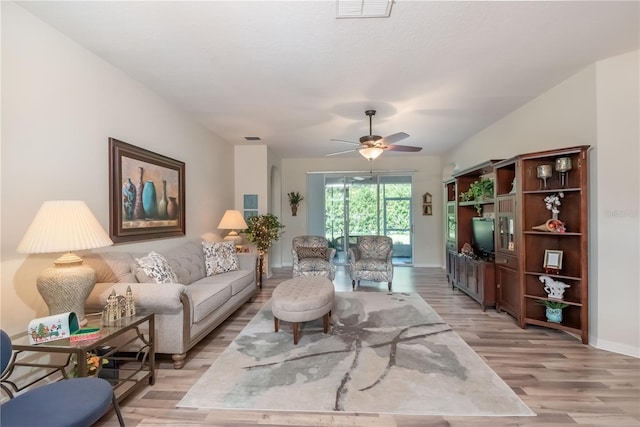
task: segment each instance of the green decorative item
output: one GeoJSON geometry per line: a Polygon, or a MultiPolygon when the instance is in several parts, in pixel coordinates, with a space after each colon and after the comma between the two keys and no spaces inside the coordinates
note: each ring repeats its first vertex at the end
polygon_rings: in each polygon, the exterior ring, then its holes
{"type": "Polygon", "coordinates": [[[565,308],[569,305],[558,301],[539,300],[538,303],[546,307],[546,315],[547,321],[554,323],[561,323],[563,318],[562,311],[565,308]]]}
{"type": "Polygon", "coordinates": [[[255,243],[260,254],[264,254],[279,237],[284,233],[282,230],[285,226],[281,224],[278,218],[274,215],[269,213],[264,215],[252,216],[247,219],[247,228],[244,232],[246,237],[249,242],[255,243]]]}
{"type": "Polygon", "coordinates": [[[461,201],[465,202],[468,201],[473,201],[478,202],[474,204],[479,216],[482,212],[482,206],[480,202],[484,201],[485,197],[490,199],[494,197],[494,180],[486,178],[479,181],[476,181],[471,184],[468,191],[460,194],[461,201]]]}
{"type": "Polygon", "coordinates": [[[281,224],[278,218],[274,215],[269,213],[264,215],[252,216],[247,219],[247,228],[244,233],[248,241],[256,244],[259,254],[259,263],[258,267],[259,275],[259,285],[261,289],[262,287],[263,266],[266,252],[277,239],[284,233],[282,230],[285,226],[281,224]]]}
{"type": "Polygon", "coordinates": [[[290,207],[291,205],[292,216],[297,216],[297,210],[299,203],[305,198],[298,192],[291,192],[287,194],[289,199],[290,207]]]}

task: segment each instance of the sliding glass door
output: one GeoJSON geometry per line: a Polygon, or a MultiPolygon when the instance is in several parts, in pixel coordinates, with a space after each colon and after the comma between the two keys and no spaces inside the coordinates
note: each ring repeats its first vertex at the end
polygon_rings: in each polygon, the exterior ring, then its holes
{"type": "Polygon", "coordinates": [[[391,237],[394,243],[394,263],[412,265],[411,200],[411,176],[388,176],[368,175],[364,176],[328,175],[325,178],[325,223],[326,237],[337,251],[336,264],[343,265],[348,262],[347,255],[349,247],[355,246],[360,235],[385,235],[391,237]]]}

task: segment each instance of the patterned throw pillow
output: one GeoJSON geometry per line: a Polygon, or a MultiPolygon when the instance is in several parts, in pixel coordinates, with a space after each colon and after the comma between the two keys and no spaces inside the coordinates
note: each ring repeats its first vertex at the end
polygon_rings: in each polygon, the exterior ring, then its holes
{"type": "Polygon", "coordinates": [[[297,247],[297,254],[299,259],[310,258],[319,258],[324,259],[328,261],[328,252],[327,248],[323,247],[305,247],[299,246],[301,247],[297,247]]]}
{"type": "Polygon", "coordinates": [[[206,275],[211,276],[217,274],[238,270],[239,268],[239,261],[234,242],[218,242],[214,243],[202,242],[205,259],[206,275]]]}
{"type": "Polygon", "coordinates": [[[147,256],[140,258],[136,258],[135,260],[138,267],[135,272],[137,280],[142,283],[148,282],[155,283],[177,283],[177,277],[167,260],[162,255],[152,251],[147,256]]]}

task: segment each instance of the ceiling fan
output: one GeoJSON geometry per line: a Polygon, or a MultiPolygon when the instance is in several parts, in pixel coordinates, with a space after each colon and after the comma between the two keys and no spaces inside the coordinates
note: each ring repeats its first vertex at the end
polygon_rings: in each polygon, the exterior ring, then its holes
{"type": "Polygon", "coordinates": [[[371,161],[377,158],[384,150],[406,152],[417,152],[423,149],[420,147],[401,145],[395,145],[395,143],[403,140],[409,137],[408,133],[400,132],[384,137],[377,135],[373,135],[372,128],[372,117],[376,114],[376,110],[366,110],[365,113],[369,118],[370,130],[369,135],[362,136],[359,143],[340,139],[331,139],[331,141],[355,145],[357,144],[358,148],[328,154],[325,156],[332,156],[352,152],[359,152],[362,156],[371,161]]]}

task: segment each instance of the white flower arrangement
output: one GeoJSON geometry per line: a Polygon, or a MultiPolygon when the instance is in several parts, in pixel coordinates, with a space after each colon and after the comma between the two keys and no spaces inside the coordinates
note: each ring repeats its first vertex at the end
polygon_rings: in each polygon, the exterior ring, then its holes
{"type": "Polygon", "coordinates": [[[544,201],[546,205],[546,209],[550,210],[552,213],[557,215],[559,212],[559,208],[557,208],[561,205],[561,201],[560,199],[564,197],[564,193],[562,192],[558,192],[560,193],[555,193],[545,197],[544,201]]]}

